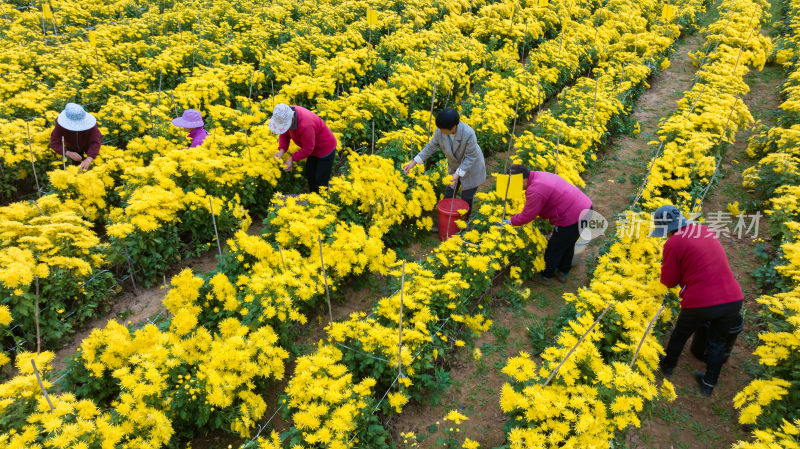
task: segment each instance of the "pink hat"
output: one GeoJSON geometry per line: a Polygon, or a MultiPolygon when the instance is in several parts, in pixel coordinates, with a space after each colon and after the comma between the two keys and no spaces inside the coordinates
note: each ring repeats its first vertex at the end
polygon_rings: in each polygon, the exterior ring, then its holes
{"type": "Polygon", "coordinates": [[[204,126],[204,124],[201,113],[199,111],[192,109],[188,109],[184,111],[182,116],[174,119],[171,121],[173,125],[180,127],[187,128],[199,128],[204,126]]]}

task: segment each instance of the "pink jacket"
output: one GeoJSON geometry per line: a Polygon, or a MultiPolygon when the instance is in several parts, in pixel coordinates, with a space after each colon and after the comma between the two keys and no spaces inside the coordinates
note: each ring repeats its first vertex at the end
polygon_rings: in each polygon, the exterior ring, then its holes
{"type": "Polygon", "coordinates": [[[548,219],[553,226],[571,226],[579,221],[581,211],[588,209],[592,206],[592,201],[582,191],[559,176],[548,172],[531,171],[528,180],[528,186],[526,190],[526,202],[522,212],[511,217],[510,223],[515,226],[520,226],[528,223],[539,217],[548,219]]]}
{"type": "Polygon", "coordinates": [[[325,157],[335,150],[337,143],[335,136],[320,117],[307,109],[299,106],[293,106],[296,116],[296,120],[288,131],[280,135],[279,140],[279,150],[285,150],[289,149],[290,139],[301,148],[291,156],[293,161],[301,161],[309,156],[320,157],[325,157]]]}
{"type": "Polygon", "coordinates": [[[692,224],[681,229],[668,238],[663,248],[663,257],[660,281],[668,287],[681,286],[681,308],[693,308],[706,307],[743,300],[743,293],[729,266],[726,254],[715,233],[704,225],[692,224]]]}
{"type": "Polygon", "coordinates": [[[202,144],[208,135],[208,133],[205,129],[201,127],[202,128],[194,128],[189,132],[188,136],[191,140],[190,148],[196,147],[202,144]]]}

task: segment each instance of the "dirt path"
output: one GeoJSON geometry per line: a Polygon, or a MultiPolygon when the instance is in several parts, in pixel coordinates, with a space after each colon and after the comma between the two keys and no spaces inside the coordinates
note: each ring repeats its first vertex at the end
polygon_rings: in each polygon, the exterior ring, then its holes
{"type": "MultiPolygon", "coordinates": [[[[721,241],[726,250],[731,268],[743,290],[745,298],[745,332],[739,336],[730,359],[723,368],[719,383],[710,399],[698,395],[693,375],[694,370],[704,371],[705,365],[692,357],[686,348],[671,379],[676,386],[678,397],[673,403],[658,403],[645,411],[642,427],[628,433],[625,446],[631,448],[728,448],[735,441],[747,438],[747,433],[737,423],[738,414],[733,407],[732,398],[753,378],[747,371],[756,361],[753,355],[760,326],[755,299],[760,293],[750,273],[760,264],[754,253],[754,236],[745,234],[741,238],[732,231],[730,236],[721,236],[721,241]]],[[[726,205],[737,200],[742,205],[755,197],[742,188],[742,170],[751,164],[745,154],[748,139],[754,133],[749,128],[738,133],[735,145],[730,147],[721,167],[719,183],[714,186],[704,204],[705,213],[727,212],[726,205]]],[[[768,126],[773,126],[780,101],[779,95],[784,78],[783,69],[768,66],[763,72],[751,72],[745,80],[752,90],[744,99],[755,119],[768,126]]],[[[736,220],[731,220],[730,229],[736,225],[736,220]]],[[[666,335],[662,344],[668,343],[666,335]]]]}
{"type": "MultiPolygon", "coordinates": [[[[555,283],[551,286],[532,284],[523,286],[531,289],[531,298],[526,304],[514,307],[504,300],[504,290],[500,288],[493,291],[491,308],[494,312],[494,324],[490,332],[477,339],[476,344],[483,354],[480,360],[474,360],[471,347],[458,351],[449,361],[453,383],[441,402],[436,405],[413,403],[406,407],[401,415],[394,417],[393,429],[396,435],[410,430],[417,435],[419,448],[436,448],[436,440],[443,435],[436,425],[451,410],[458,410],[470,418],[462,427],[458,440],[468,437],[488,448],[500,446],[505,442],[504,426],[505,418],[499,405],[499,393],[507,378],[500,372],[507,360],[522,351],[536,354],[544,347],[552,343],[553,333],[562,326],[556,322],[564,305],[563,294],[569,292],[574,293],[589,282],[586,267],[593,263],[594,254],[607,242],[607,238],[601,237],[592,241],[584,255],[576,258],[576,264],[566,285],[555,283]]],[[[596,210],[610,219],[629,206],[642,180],[653,150],[647,143],[655,138],[659,119],[677,110],[676,102],[691,85],[695,71],[687,54],[702,45],[703,37],[696,34],[679,40],[669,68],[654,77],[650,82],[651,87],[638,100],[633,116],[640,124],[642,131],[637,137],[622,137],[613,141],[599,154],[597,163],[585,174],[586,192],[593,200],[596,210]]],[[[501,164],[505,157],[503,152],[490,159],[487,164],[501,164]]],[[[613,226],[605,235],[613,236],[613,226]]],[[[402,438],[395,440],[403,448],[402,438]]]]}

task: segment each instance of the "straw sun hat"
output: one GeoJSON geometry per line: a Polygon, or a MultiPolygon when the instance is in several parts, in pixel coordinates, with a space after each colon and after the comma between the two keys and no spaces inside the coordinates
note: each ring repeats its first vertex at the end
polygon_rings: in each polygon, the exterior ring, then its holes
{"type": "Polygon", "coordinates": [[[73,103],[68,103],[57,118],[57,123],[65,129],[72,131],[84,131],[90,129],[95,126],[97,122],[95,117],[91,114],[86,112],[81,105],[73,103]]]}

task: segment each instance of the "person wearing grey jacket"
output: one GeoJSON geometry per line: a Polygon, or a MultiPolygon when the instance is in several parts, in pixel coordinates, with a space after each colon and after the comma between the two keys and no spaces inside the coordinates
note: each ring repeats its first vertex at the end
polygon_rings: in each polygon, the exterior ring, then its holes
{"type": "Polygon", "coordinates": [[[424,163],[437,149],[441,149],[446,157],[448,164],[448,174],[452,175],[451,183],[445,190],[445,198],[454,198],[457,191],[461,187],[461,199],[467,202],[471,211],[473,199],[478,187],[486,180],[486,169],[483,154],[477,142],[476,132],[470,126],[461,122],[457,111],[451,108],[445,108],[436,116],[436,123],[437,129],[429,143],[407,164],[402,168],[407,175],[414,166],[424,163]]]}

